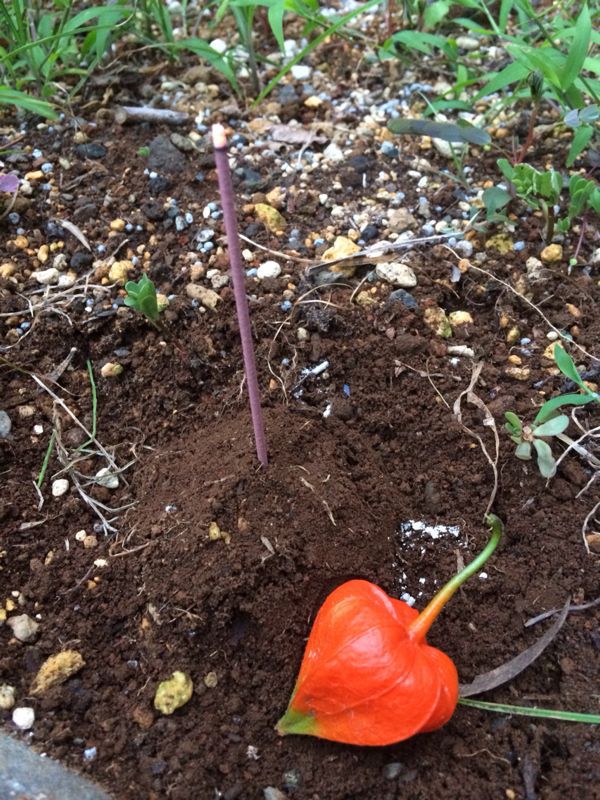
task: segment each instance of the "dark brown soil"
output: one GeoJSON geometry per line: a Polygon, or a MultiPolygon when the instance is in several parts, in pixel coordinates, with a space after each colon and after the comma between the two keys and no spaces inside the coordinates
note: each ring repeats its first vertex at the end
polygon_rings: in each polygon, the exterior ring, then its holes
{"type": "MultiPolygon", "coordinates": [[[[412,263],[418,275],[417,310],[385,302],[391,286],[372,283],[374,306],[357,306],[351,297],[362,274],[341,286],[312,292],[289,313],[281,311],[282,292],[291,286],[295,303],[311,288],[298,262],[288,261],[281,278],[248,284],[271,460],[267,470],[258,468],[253,449],[231,289],[224,287],[217,310],[200,312],[185,295],[193,234],[202,226],[201,209],[218,194],[208,153],[204,156],[205,181],[194,181],[199,161],[190,158],[175,179],[177,198],[198,220],[184,233],[165,226],[161,210],[168,193],[152,197],[137,151],[163,130],[143,126],[129,129],[105,128],[93,134],[109,151],[101,162],[77,162],[69,129],[59,137],[40,131],[35,145],[75,163],[47,205],[37,193],[21,219],[32,252],[14,250],[14,232],[4,231],[3,260],[14,259],[25,282],[51,219],[71,220],[86,203],[96,210],[78,223],[90,241],[133,252],[153,235],[148,271],[162,292],[176,295],[165,315],[165,336],[130,312],[99,296],[88,314],[79,298],[55,312],[36,315],[31,331],[17,342],[6,332],[0,403],[14,422],[11,436],[0,442],[1,599],[22,592],[22,613],[40,616],[39,638],[22,645],[1,625],[0,681],[16,686],[19,704],[34,705],[37,718],[29,740],[37,748],[94,777],[119,800],[261,798],[269,785],[298,800],[356,800],[598,797],[600,746],[595,727],[496,715],[460,707],[446,728],[389,748],[360,749],[302,737],[279,738],[273,728],[289,700],[312,618],[328,591],[349,577],[367,577],[395,596],[407,591],[421,608],[441,584],[483,547],[487,533],[481,520],[494,482],[482,450],[453,417],[452,405],[471,380],[472,359],[450,359],[444,341],[425,325],[422,311],[432,305],[471,312],[474,322],[457,330],[450,344],[467,344],[485,364],[476,391],[494,414],[500,433],[499,488],[494,510],[505,521],[506,537],[485,572],[462,589],[433,628],[429,639],[455,659],[463,683],[515,656],[540,635],[540,627],[524,628],[525,619],[566,601],[588,602],[598,594],[598,563],[584,548],[581,529],[595,500],[588,467],[573,454],[546,487],[533,462],[517,461],[501,422],[507,408],[527,416],[564,382],[544,356],[548,327],[536,311],[496,281],[471,269],[456,285],[449,281],[455,258],[441,246],[421,250],[412,263]],[[41,511],[34,488],[53,424],[53,401],[28,374],[41,376],[89,428],[92,418],[86,359],[93,365],[98,395],[98,440],[123,464],[132,461],[118,490],[94,489],[96,498],[115,507],[134,503],[92,550],[74,538],[78,530],[91,534],[99,521],[74,491],[53,500],[49,480],[61,466],[51,457],[41,511]],[[68,647],[80,651],[87,664],[79,674],[37,700],[27,695],[34,674],[45,657],[68,647]],[[189,672],[196,688],[190,702],[169,718],[153,712],[155,686],[175,669],[189,672]],[[460,526],[460,537],[402,536],[400,524],[409,520],[460,526]],[[119,217],[143,224],[143,231],[107,237],[110,221],[119,217]],[[523,382],[505,373],[509,355],[520,355],[532,374],[523,382]],[[506,321],[532,340],[528,348],[508,345],[506,321]],[[73,347],[78,351],[56,386],[48,377],[73,347]],[[110,360],[125,366],[119,378],[101,379],[100,367],[110,360]],[[325,373],[302,380],[301,369],[328,360],[325,373]],[[212,521],[230,536],[212,542],[207,535],[212,521]],[[82,750],[97,747],[96,760],[85,762],[82,750]],[[218,684],[208,689],[203,678],[214,671],[218,684]],[[35,407],[33,418],[19,415],[24,404],[35,407]],[[298,341],[297,328],[308,329],[309,340],[298,341]],[[44,435],[32,434],[33,423],[43,424],[44,435]]],[[[597,613],[570,614],[562,632],[536,663],[488,700],[597,712],[600,635],[597,613]]],[[[536,221],[522,253],[491,254],[483,267],[531,298],[558,329],[571,329],[582,348],[598,353],[598,272],[566,271],[566,258],[537,283],[524,281],[526,259],[541,249],[536,221]],[[576,321],[566,303],[581,311],[576,321]]],[[[304,236],[337,224],[317,202],[311,211],[307,201],[330,189],[331,175],[313,173],[313,182],[284,213],[304,236]]],[[[239,183],[241,229],[273,250],[290,250],[241,208],[253,194],[239,183]]],[[[367,146],[370,181],[384,168],[399,186],[413,154],[408,150],[394,163],[367,146]]],[[[3,311],[25,320],[26,302],[7,280],[0,290],[3,311]]],[[[265,191],[295,183],[266,161],[251,164],[266,180],[265,191]]],[[[479,411],[464,402],[465,421],[493,450],[493,438],[479,411]]],[[[59,408],[62,436],[78,446],[77,428],[59,408]]],[[[446,210],[455,205],[449,181],[435,200],[446,210]]],[[[347,182],[340,198],[350,208],[358,190],[347,182]]],[[[597,410],[578,414],[586,428],[599,423],[597,410]]],[[[81,470],[92,474],[104,464],[91,456],[81,470]]],[[[69,256],[82,247],[68,234],[64,239],[69,256]]],[[[583,252],[592,252],[596,231],[589,229],[583,252]]],[[[226,255],[217,254],[217,266],[226,269],[226,255]]],[[[404,186],[411,208],[417,199],[404,186]]],[[[574,349],[577,363],[590,362],[574,349]]]]}

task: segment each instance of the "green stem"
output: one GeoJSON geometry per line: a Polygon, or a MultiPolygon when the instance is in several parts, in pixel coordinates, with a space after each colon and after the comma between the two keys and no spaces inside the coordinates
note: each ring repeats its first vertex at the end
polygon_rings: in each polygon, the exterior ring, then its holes
{"type": "Polygon", "coordinates": [[[89,439],[83,444],[79,446],[78,451],[82,450],[95,441],[97,430],[97,391],[94,377],[92,364],[89,358],[86,362],[90,383],[92,399],[92,423],[91,438],[89,439]]]}
{"type": "Polygon", "coordinates": [[[409,635],[413,641],[422,641],[425,637],[431,626],[445,605],[465,581],[481,568],[495,550],[500,540],[503,528],[501,520],[495,514],[488,514],[485,519],[490,529],[491,536],[484,550],[468,565],[448,582],[432,599],[426,607],[409,627],[409,635]]]}
{"type": "Polygon", "coordinates": [[[466,698],[460,698],[458,702],[462,705],[483,710],[487,710],[501,713],[543,718],[592,724],[600,724],[600,715],[550,709],[546,709],[533,707],[517,706],[474,700],[466,698]]]}
{"type": "Polygon", "coordinates": [[[46,452],[44,458],[40,472],[36,481],[36,485],[38,489],[42,486],[46,473],[51,455],[53,451],[55,443],[56,437],[56,431],[55,428],[52,432],[46,452]]]}

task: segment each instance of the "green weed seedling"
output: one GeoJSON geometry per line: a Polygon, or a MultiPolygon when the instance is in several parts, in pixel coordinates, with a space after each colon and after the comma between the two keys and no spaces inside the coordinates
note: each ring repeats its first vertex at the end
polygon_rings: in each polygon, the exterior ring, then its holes
{"type": "Polygon", "coordinates": [[[566,161],[566,166],[571,167],[588,145],[591,139],[597,134],[596,121],[600,119],[600,109],[597,104],[591,104],[582,108],[570,110],[564,117],[565,124],[574,130],[574,137],[566,161]]]}
{"type": "Polygon", "coordinates": [[[497,163],[500,170],[513,186],[516,195],[532,208],[542,211],[545,221],[545,237],[548,242],[552,240],[554,232],[556,218],[554,206],[558,204],[563,186],[563,181],[560,173],[552,169],[544,172],[540,172],[530,165],[521,163],[512,166],[507,159],[498,159],[497,163]]]}
{"type": "Polygon", "coordinates": [[[144,273],[138,282],[130,281],[125,284],[125,288],[127,295],[124,301],[125,305],[137,311],[147,318],[157,328],[160,313],[157,298],[156,289],[152,281],[144,273]]]}
{"type": "Polygon", "coordinates": [[[505,427],[516,446],[515,455],[522,460],[531,460],[532,450],[536,451],[538,468],[544,478],[552,478],[556,471],[556,463],[548,440],[562,435],[568,426],[570,418],[565,414],[556,414],[559,408],[570,405],[583,405],[593,401],[600,402],[600,396],[589,389],[581,378],[572,359],[561,346],[557,345],[554,351],[555,361],[561,372],[582,390],[581,394],[571,393],[552,398],[543,404],[531,425],[524,425],[517,415],[512,411],[505,412],[506,423],[505,427]]]}
{"type": "Polygon", "coordinates": [[[558,230],[562,233],[567,233],[570,229],[575,219],[583,214],[587,211],[592,210],[600,215],[600,187],[595,181],[588,179],[581,175],[576,174],[571,177],[569,183],[569,204],[566,217],[560,220],[557,225],[558,230]]]}

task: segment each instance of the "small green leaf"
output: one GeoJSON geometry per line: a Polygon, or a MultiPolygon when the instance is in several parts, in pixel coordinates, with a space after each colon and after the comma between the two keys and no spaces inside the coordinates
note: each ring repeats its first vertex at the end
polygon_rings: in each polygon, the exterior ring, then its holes
{"type": "Polygon", "coordinates": [[[550,419],[538,426],[534,427],[534,437],[542,437],[555,436],[564,432],[569,424],[569,416],[562,414],[551,419],[550,419]]]}
{"type": "Polygon", "coordinates": [[[545,402],[540,409],[534,421],[534,425],[541,425],[553,415],[558,408],[568,405],[584,405],[596,399],[596,396],[591,392],[588,394],[570,393],[553,398],[545,402]]]}
{"type": "Polygon", "coordinates": [[[556,463],[550,447],[545,441],[538,439],[534,439],[533,444],[537,454],[537,461],[539,470],[542,476],[546,478],[550,478],[553,477],[556,471],[556,463]]]}
{"type": "Polygon", "coordinates": [[[503,89],[512,84],[522,80],[527,77],[529,71],[527,67],[521,64],[515,62],[510,64],[499,72],[493,73],[489,81],[477,94],[473,99],[474,104],[484,97],[495,93],[503,89]]]}
{"type": "Polygon", "coordinates": [[[581,377],[571,357],[560,344],[557,344],[554,349],[553,353],[555,362],[562,373],[569,378],[586,391],[590,391],[585,386],[581,377]]]}
{"type": "Polygon", "coordinates": [[[501,158],[497,160],[497,165],[501,172],[508,180],[512,182],[514,178],[515,174],[515,169],[506,158],[501,158]]]}
{"type": "Polygon", "coordinates": [[[515,450],[516,457],[522,460],[531,460],[531,446],[530,442],[521,442],[515,450]]]}
{"type": "Polygon", "coordinates": [[[575,25],[575,35],[571,43],[566,61],[563,69],[560,74],[561,86],[562,90],[567,90],[574,82],[579,75],[586,59],[590,41],[592,26],[590,14],[587,4],[584,5],[575,25]]]}
{"type": "Polygon", "coordinates": [[[499,211],[505,207],[511,201],[511,196],[508,191],[498,186],[494,186],[483,191],[483,200],[486,210],[488,220],[494,221],[497,216],[499,211]]]}
{"type": "Polygon", "coordinates": [[[520,434],[522,431],[522,425],[521,421],[517,415],[513,412],[507,411],[504,415],[507,421],[507,429],[512,431],[516,434],[520,434]]]}
{"type": "Polygon", "coordinates": [[[132,308],[145,316],[155,324],[159,318],[159,312],[157,300],[156,289],[152,281],[144,274],[138,282],[130,281],[125,284],[125,288],[127,295],[124,301],[125,305],[132,308]]]}

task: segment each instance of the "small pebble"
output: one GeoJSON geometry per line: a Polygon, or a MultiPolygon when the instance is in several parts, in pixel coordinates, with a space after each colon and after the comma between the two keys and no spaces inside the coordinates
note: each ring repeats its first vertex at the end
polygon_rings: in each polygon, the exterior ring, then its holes
{"type": "Polygon", "coordinates": [[[386,140],[381,144],[380,151],[383,155],[392,158],[397,157],[399,154],[398,146],[397,148],[392,142],[386,140]]]}
{"type": "Polygon", "coordinates": [[[14,707],[15,702],[16,692],[15,687],[7,684],[0,684],[0,711],[5,710],[3,711],[9,710],[14,707]]]}
{"type": "Polygon", "coordinates": [[[100,159],[105,157],[108,151],[106,147],[99,143],[95,143],[82,143],[77,145],[75,149],[77,155],[82,158],[93,159],[100,159]]]}
{"type": "Polygon", "coordinates": [[[417,308],[418,304],[416,299],[408,292],[404,289],[400,288],[391,292],[388,296],[387,301],[388,304],[399,302],[403,304],[407,308],[413,310],[417,308]]]}
{"type": "Polygon", "coordinates": [[[11,628],[13,635],[17,640],[26,643],[35,641],[40,625],[34,620],[26,614],[22,614],[9,618],[6,624],[11,628]]]}
{"type": "Polygon", "coordinates": [[[294,791],[300,788],[302,784],[302,777],[299,769],[291,769],[283,773],[282,778],[282,784],[284,788],[289,791],[294,791]]]}
{"type": "Polygon", "coordinates": [[[472,243],[468,240],[462,240],[457,243],[456,248],[465,258],[469,258],[473,253],[474,248],[472,243]]]}
{"type": "Polygon", "coordinates": [[[276,278],[280,275],[282,270],[280,265],[274,261],[270,260],[265,262],[264,262],[258,267],[256,275],[261,280],[268,278],[276,278]]]}
{"type": "Polygon", "coordinates": [[[57,498],[63,496],[69,489],[69,481],[64,478],[60,478],[53,481],[51,489],[53,497],[57,498]]]}
{"type": "Polygon", "coordinates": [[[32,273],[32,277],[41,285],[49,285],[56,284],[59,278],[59,271],[55,267],[51,267],[45,270],[36,271],[32,273]]]}
{"type": "Polygon", "coordinates": [[[118,488],[119,484],[119,480],[118,476],[110,472],[109,468],[104,468],[101,469],[96,473],[95,478],[96,482],[100,485],[106,488],[110,489],[114,489],[118,488]]]}
{"type": "Polygon", "coordinates": [[[87,761],[91,761],[95,759],[97,755],[97,748],[95,747],[89,747],[91,748],[86,748],[83,753],[84,759],[87,761]]]}
{"type": "Polygon", "coordinates": [[[395,286],[406,288],[414,288],[417,284],[417,279],[415,274],[411,267],[400,262],[381,262],[376,265],[375,272],[380,279],[395,286]]]}
{"type": "Polygon", "coordinates": [[[0,439],[6,439],[10,434],[12,426],[12,423],[9,416],[7,412],[0,410],[0,439]]]}
{"type": "Polygon", "coordinates": [[[21,730],[28,730],[32,728],[35,720],[35,712],[33,708],[29,707],[18,707],[14,709],[12,716],[12,720],[15,726],[21,730]]]}
{"type": "Polygon", "coordinates": [[[310,77],[312,71],[311,67],[306,65],[296,64],[291,69],[292,76],[297,80],[301,81],[306,80],[310,77]]]}
{"type": "Polygon", "coordinates": [[[383,774],[386,779],[391,781],[396,779],[399,776],[403,769],[403,765],[399,762],[392,762],[384,766],[383,774]]]}
{"type": "Polygon", "coordinates": [[[207,688],[215,688],[218,684],[218,677],[216,672],[209,672],[204,676],[203,681],[207,688]]]}
{"type": "Polygon", "coordinates": [[[263,790],[263,794],[264,800],[288,800],[288,795],[283,792],[277,788],[268,786],[263,790]]]}
{"type": "Polygon", "coordinates": [[[543,263],[548,264],[556,263],[561,261],[563,257],[563,247],[559,244],[551,244],[542,250],[540,257],[543,263]]]}

